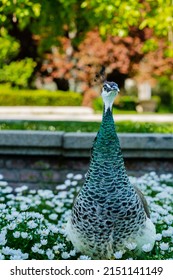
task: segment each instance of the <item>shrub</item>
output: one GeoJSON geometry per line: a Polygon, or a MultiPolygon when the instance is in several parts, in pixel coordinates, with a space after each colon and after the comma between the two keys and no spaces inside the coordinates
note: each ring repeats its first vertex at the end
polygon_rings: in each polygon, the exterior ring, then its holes
{"type": "Polygon", "coordinates": [[[153,90],[153,93],[159,97],[160,97],[161,103],[160,101],[159,111],[172,112],[173,110],[173,80],[170,80],[166,77],[161,77],[157,85],[153,90]]]}
{"type": "Polygon", "coordinates": [[[10,88],[10,87],[0,85],[0,106],[80,106],[82,102],[82,97],[80,94],[72,92],[68,92],[58,91],[53,92],[46,90],[15,90],[10,88]]]}
{"type": "MultiPolygon", "coordinates": [[[[0,121],[0,130],[41,130],[54,131],[77,132],[97,132],[100,126],[100,122],[91,122],[69,121],[0,121]]],[[[173,133],[173,124],[168,122],[167,123],[161,122],[162,123],[143,122],[121,121],[116,121],[116,129],[118,133],[124,132],[127,133],[173,133]]]]}
{"type": "Polygon", "coordinates": [[[35,63],[31,58],[26,58],[20,61],[14,61],[12,62],[8,65],[4,65],[0,70],[0,82],[7,82],[11,84],[13,86],[22,87],[20,88],[25,88],[28,86],[29,80],[33,72],[36,65],[36,61],[35,63]]]}
{"type": "Polygon", "coordinates": [[[136,98],[131,96],[121,96],[119,100],[119,103],[117,104],[117,108],[125,110],[132,110],[130,111],[136,110],[136,98]]]}

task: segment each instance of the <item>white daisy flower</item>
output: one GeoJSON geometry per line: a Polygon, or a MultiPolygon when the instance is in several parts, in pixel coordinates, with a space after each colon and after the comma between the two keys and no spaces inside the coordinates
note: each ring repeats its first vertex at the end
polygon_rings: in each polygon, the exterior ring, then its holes
{"type": "Polygon", "coordinates": [[[91,260],[91,257],[84,255],[82,255],[77,259],[82,260],[91,260]]]}
{"type": "Polygon", "coordinates": [[[160,244],[160,249],[164,251],[167,251],[169,248],[169,244],[168,243],[164,243],[164,242],[160,244]]]}
{"type": "Polygon", "coordinates": [[[145,252],[150,252],[152,250],[153,246],[149,243],[148,244],[144,244],[142,247],[142,250],[145,252]]]}
{"type": "Polygon", "coordinates": [[[15,231],[13,234],[13,235],[15,238],[19,238],[20,236],[20,232],[19,231],[15,231]]]}
{"type": "Polygon", "coordinates": [[[123,255],[123,252],[121,251],[117,251],[114,253],[114,257],[117,259],[121,259],[123,255]]]}

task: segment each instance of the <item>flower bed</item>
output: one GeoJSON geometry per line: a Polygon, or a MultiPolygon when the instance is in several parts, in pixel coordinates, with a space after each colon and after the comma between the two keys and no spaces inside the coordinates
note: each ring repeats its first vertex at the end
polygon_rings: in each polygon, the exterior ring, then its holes
{"type": "MultiPolygon", "coordinates": [[[[31,190],[26,186],[22,186],[18,188],[14,189],[5,182],[0,174],[0,259],[9,259],[13,260],[26,259],[57,259],[90,259],[90,257],[82,255],[74,249],[70,241],[66,239],[65,229],[65,225],[69,216],[72,206],[74,197],[82,185],[83,179],[80,174],[76,175],[69,173],[63,185],[56,186],[54,190],[45,189],[31,190]]],[[[158,176],[156,173],[152,172],[139,178],[129,177],[132,183],[138,185],[145,195],[149,204],[151,212],[151,219],[156,226],[157,234],[156,242],[152,251],[149,243],[143,246],[143,252],[139,258],[135,257],[135,252],[136,244],[132,243],[126,245],[127,250],[123,252],[119,251],[114,253],[112,259],[157,259],[161,260],[168,259],[173,259],[173,191],[172,184],[173,178],[171,174],[163,175],[158,176]]]]}

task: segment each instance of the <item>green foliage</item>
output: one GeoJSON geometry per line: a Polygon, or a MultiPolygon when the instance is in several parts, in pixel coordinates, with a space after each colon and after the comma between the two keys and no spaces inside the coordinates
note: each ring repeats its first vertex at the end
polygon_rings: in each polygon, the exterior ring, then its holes
{"type": "Polygon", "coordinates": [[[142,48],[142,50],[144,53],[148,53],[149,51],[153,51],[157,50],[158,46],[158,43],[155,38],[150,38],[152,39],[148,39],[148,40],[144,42],[144,44],[142,48]]]}
{"type": "Polygon", "coordinates": [[[28,82],[33,72],[36,65],[36,63],[30,58],[26,58],[20,61],[14,61],[12,62],[8,65],[4,65],[0,70],[0,82],[9,83],[13,86],[21,87],[25,88],[28,87],[28,82]]]}
{"type": "Polygon", "coordinates": [[[0,106],[53,106],[80,106],[82,102],[82,97],[80,94],[72,92],[66,92],[60,91],[52,92],[45,90],[16,90],[12,89],[9,87],[1,85],[0,88],[0,106]]]}
{"type": "Polygon", "coordinates": [[[101,34],[105,36],[110,33],[111,34],[121,36],[127,36],[130,26],[139,26],[140,29],[144,29],[145,27],[149,27],[153,29],[155,34],[163,37],[167,37],[171,27],[173,24],[173,17],[172,19],[173,8],[171,0],[158,0],[154,1],[148,0],[143,1],[133,0],[121,0],[102,0],[104,1],[96,0],[85,0],[82,4],[83,9],[92,10],[93,15],[90,19],[92,25],[96,24],[99,26],[101,34]]]}
{"type": "MultiPolygon", "coordinates": [[[[77,132],[97,132],[99,128],[100,124],[100,122],[89,122],[69,121],[0,121],[0,130],[43,130],[54,131],[77,132]]],[[[125,133],[173,133],[173,124],[169,123],[158,123],[142,122],[122,121],[117,121],[116,124],[116,128],[117,132],[125,133]]]]}
{"type": "Polygon", "coordinates": [[[150,9],[143,9],[142,16],[143,14],[144,20],[141,22],[140,27],[142,29],[146,27],[146,26],[154,29],[155,33],[160,36],[167,36],[170,30],[171,26],[173,26],[173,20],[172,16],[173,12],[173,8],[172,1],[170,0],[157,0],[153,1],[149,0],[145,0],[147,1],[144,1],[144,8],[146,4],[146,3],[150,5],[150,9]]]}
{"type": "Polygon", "coordinates": [[[136,110],[136,103],[137,101],[135,97],[131,96],[121,96],[117,105],[115,106],[119,109],[128,110],[132,110],[130,111],[136,110]]]}
{"type": "Polygon", "coordinates": [[[78,35],[75,37],[76,43],[89,30],[91,30],[99,25],[100,33],[105,38],[108,34],[121,36],[127,36],[129,32],[129,27],[133,26],[138,27],[141,29],[148,27],[153,28],[156,35],[164,37],[167,39],[167,36],[173,23],[172,17],[173,7],[171,4],[171,0],[158,0],[154,1],[148,0],[143,1],[135,0],[101,0],[52,0],[48,1],[44,0],[22,0],[18,1],[8,0],[1,0],[0,13],[0,24],[4,26],[8,29],[12,27],[13,23],[17,24],[18,28],[21,30],[27,27],[35,33],[43,35],[41,40],[46,49],[51,42],[51,45],[57,35],[63,35],[65,25],[65,31],[74,32],[78,35]]]}
{"type": "Polygon", "coordinates": [[[20,29],[24,29],[27,25],[30,25],[32,19],[38,18],[40,15],[41,4],[40,1],[30,0],[20,0],[15,1],[11,0],[1,0],[0,13],[0,24],[2,24],[6,26],[11,27],[12,23],[10,20],[11,15],[12,17],[12,21],[14,22],[18,22],[20,29]]]}
{"type": "Polygon", "coordinates": [[[157,86],[153,89],[153,94],[157,95],[160,99],[161,100],[160,105],[160,109],[158,110],[167,112],[173,112],[173,80],[170,80],[166,77],[161,77],[158,82],[157,86]]]}
{"type": "Polygon", "coordinates": [[[7,63],[11,59],[17,54],[20,46],[18,42],[14,40],[14,38],[8,35],[7,29],[6,31],[5,28],[1,28],[0,31],[0,67],[2,67],[3,63],[7,63]]]}

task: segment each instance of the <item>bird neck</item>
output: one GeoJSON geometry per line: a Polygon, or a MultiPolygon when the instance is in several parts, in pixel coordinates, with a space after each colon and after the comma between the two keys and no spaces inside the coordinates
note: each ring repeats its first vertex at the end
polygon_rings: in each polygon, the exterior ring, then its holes
{"type": "Polygon", "coordinates": [[[118,137],[116,133],[114,121],[112,113],[112,109],[108,108],[106,111],[104,107],[103,113],[102,122],[94,144],[94,149],[97,149],[97,153],[99,151],[103,154],[104,152],[108,154],[111,153],[111,149],[118,150],[120,149],[120,146],[118,137]]]}
{"type": "Polygon", "coordinates": [[[104,139],[108,141],[116,141],[118,146],[119,146],[119,140],[116,133],[116,129],[114,121],[112,112],[112,108],[107,108],[105,111],[105,105],[104,107],[102,119],[102,122],[100,127],[99,134],[100,134],[102,139],[104,139]]]}
{"type": "Polygon", "coordinates": [[[111,173],[114,177],[121,181],[123,177],[124,182],[129,182],[129,180],[126,171],[122,154],[118,137],[116,131],[111,109],[103,110],[103,117],[101,125],[97,135],[93,144],[91,156],[90,166],[87,174],[87,178],[86,185],[89,180],[94,181],[98,178],[98,181],[104,180],[102,173],[104,169],[109,175],[111,173]]]}

